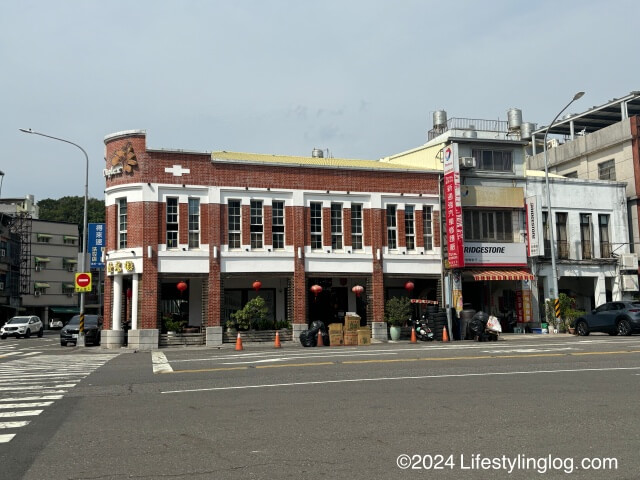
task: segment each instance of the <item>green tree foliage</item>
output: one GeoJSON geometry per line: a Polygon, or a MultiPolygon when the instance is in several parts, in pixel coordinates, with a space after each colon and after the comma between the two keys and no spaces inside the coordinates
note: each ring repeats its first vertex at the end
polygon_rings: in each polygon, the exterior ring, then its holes
{"type": "Polygon", "coordinates": [[[386,301],[385,308],[385,320],[392,326],[400,326],[404,325],[411,315],[411,305],[409,297],[393,297],[386,301]]]}
{"type": "MultiPolygon", "coordinates": [[[[79,227],[80,234],[83,234],[84,197],[80,196],[66,196],[57,200],[53,199],[43,199],[38,202],[39,212],[39,218],[42,220],[76,223],[79,227]]],[[[88,198],[87,210],[88,223],[105,223],[105,206],[103,200],[88,198]]]]}

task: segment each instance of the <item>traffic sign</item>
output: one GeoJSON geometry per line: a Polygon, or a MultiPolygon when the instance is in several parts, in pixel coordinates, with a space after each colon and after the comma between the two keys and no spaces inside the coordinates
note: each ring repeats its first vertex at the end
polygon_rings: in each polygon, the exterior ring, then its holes
{"type": "Polygon", "coordinates": [[[92,278],[91,273],[76,273],[75,278],[75,292],[90,292],[92,288],[92,278]]]}

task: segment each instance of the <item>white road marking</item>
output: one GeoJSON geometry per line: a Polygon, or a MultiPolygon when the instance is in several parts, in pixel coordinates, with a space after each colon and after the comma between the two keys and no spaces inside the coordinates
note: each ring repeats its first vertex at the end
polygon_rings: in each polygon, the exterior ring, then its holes
{"type": "Polygon", "coordinates": [[[29,421],[20,421],[16,422],[0,422],[0,429],[8,429],[19,428],[27,425],[31,422],[29,421]]]}
{"type": "Polygon", "coordinates": [[[12,440],[15,436],[15,434],[3,434],[1,435],[0,436],[0,443],[6,443],[12,440]]]}
{"type": "Polygon", "coordinates": [[[77,384],[73,384],[63,384],[48,386],[43,385],[39,385],[20,387],[14,387],[4,388],[0,387],[0,391],[13,391],[34,390],[41,390],[45,391],[48,389],[53,388],[57,389],[62,388],[72,388],[77,384]]]}
{"type": "Polygon", "coordinates": [[[153,373],[165,373],[174,372],[168,361],[164,353],[160,352],[153,351],[152,354],[153,373]]]}
{"type": "Polygon", "coordinates": [[[538,349],[534,348],[524,349],[508,349],[486,350],[481,351],[484,353],[530,353],[551,352],[569,350],[579,350],[574,348],[568,347],[563,348],[547,349],[538,349]]]}
{"type": "Polygon", "coordinates": [[[26,408],[41,407],[45,407],[50,405],[54,402],[50,401],[48,402],[23,403],[1,404],[0,405],[0,409],[9,409],[26,408]]]}
{"type": "Polygon", "coordinates": [[[57,400],[63,398],[63,395],[42,395],[40,396],[22,397],[4,398],[0,398],[0,402],[14,401],[28,401],[51,400],[57,400]]]}
{"type": "Polygon", "coordinates": [[[25,417],[23,416],[36,416],[40,414],[44,410],[24,410],[22,411],[4,412],[0,412],[0,418],[25,417]]]}
{"type": "Polygon", "coordinates": [[[197,389],[192,389],[165,391],[160,393],[187,393],[211,391],[239,390],[265,388],[331,384],[388,381],[401,380],[417,380],[447,378],[482,377],[491,376],[505,376],[535,374],[566,373],[614,371],[640,370],[640,367],[614,367],[612,368],[596,368],[574,369],[543,370],[533,371],[497,372],[473,373],[461,374],[453,374],[389,377],[366,378],[299,382],[272,384],[264,384],[224,387],[216,387],[197,389]]]}

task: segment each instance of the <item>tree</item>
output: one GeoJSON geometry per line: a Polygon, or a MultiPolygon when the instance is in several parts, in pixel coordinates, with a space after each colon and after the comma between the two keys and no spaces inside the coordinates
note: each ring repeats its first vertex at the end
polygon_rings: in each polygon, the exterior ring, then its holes
{"type": "MultiPolygon", "coordinates": [[[[76,223],[79,227],[79,233],[83,235],[84,196],[66,196],[57,200],[53,199],[46,199],[40,200],[37,204],[39,208],[39,216],[40,220],[76,223]]],[[[105,219],[105,206],[103,200],[89,198],[87,204],[87,211],[88,223],[104,223],[105,219]]]]}

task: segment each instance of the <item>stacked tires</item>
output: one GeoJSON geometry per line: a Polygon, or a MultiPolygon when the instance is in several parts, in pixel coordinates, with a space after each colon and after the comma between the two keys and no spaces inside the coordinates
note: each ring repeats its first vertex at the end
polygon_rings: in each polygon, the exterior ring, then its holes
{"type": "MultiPolygon", "coordinates": [[[[447,315],[445,310],[439,309],[439,307],[434,305],[428,305],[426,309],[426,313],[429,321],[429,326],[433,331],[435,340],[441,341],[443,337],[443,330],[447,325],[447,315]]],[[[451,335],[448,336],[451,338],[451,335]]]]}

